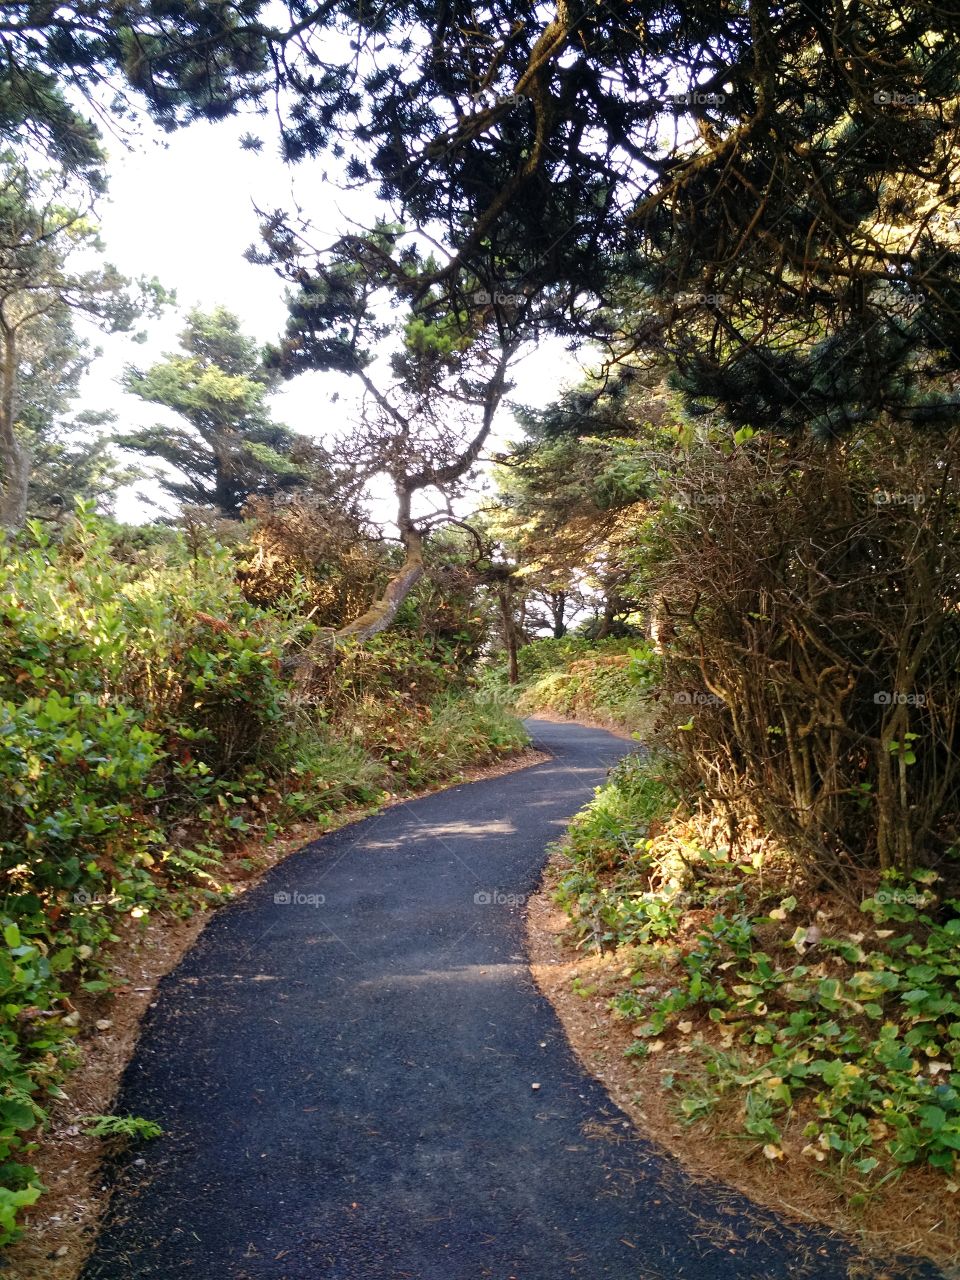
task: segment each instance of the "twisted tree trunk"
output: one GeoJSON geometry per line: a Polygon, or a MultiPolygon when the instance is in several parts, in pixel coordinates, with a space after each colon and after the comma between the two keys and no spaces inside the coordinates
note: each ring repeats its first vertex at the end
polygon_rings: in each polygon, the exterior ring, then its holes
{"type": "Polygon", "coordinates": [[[423,537],[412,524],[401,534],[405,550],[405,559],[399,570],[389,581],[382,594],[364,614],[335,632],[336,640],[353,639],[362,642],[388,627],[394,619],[402,603],[424,573],[423,537]]]}
{"type": "Polygon", "coordinates": [[[400,607],[424,573],[423,536],[411,517],[412,488],[404,487],[399,490],[398,524],[405,555],[402,565],[390,579],[382,593],[361,616],[337,630],[323,629],[301,653],[287,660],[290,667],[295,670],[295,683],[302,695],[309,685],[321,655],[332,651],[336,644],[346,640],[353,640],[362,643],[386,628],[392,623],[400,607]]]}

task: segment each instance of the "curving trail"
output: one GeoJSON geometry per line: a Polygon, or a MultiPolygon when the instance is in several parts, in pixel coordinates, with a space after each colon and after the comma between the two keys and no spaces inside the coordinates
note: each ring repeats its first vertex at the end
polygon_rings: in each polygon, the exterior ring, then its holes
{"type": "Polygon", "coordinates": [[[259,886],[216,916],[178,969],[163,983],[126,1076],[118,1110],[156,1119],[167,1131],[116,1171],[117,1193],[83,1280],[652,1280],[835,1280],[873,1275],[841,1241],[784,1223],[728,1190],[694,1181],[632,1129],[598,1083],[583,1074],[524,962],[522,909],[514,899],[535,889],[546,848],[630,744],[598,730],[532,721],[535,739],[555,757],[542,765],[400,805],[311,844],[273,870],[259,886]]]}

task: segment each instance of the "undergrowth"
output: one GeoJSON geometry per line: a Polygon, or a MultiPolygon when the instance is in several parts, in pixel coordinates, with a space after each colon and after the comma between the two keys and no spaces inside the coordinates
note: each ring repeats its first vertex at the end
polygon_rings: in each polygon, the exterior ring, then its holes
{"type": "Polygon", "coordinates": [[[158,909],[184,914],[220,901],[230,892],[220,873],[225,854],[240,841],[273,837],[287,826],[457,776],[464,766],[499,759],[526,743],[522,727],[502,708],[478,701],[455,682],[442,650],[384,637],[366,653],[338,656],[327,696],[310,704],[293,698],[282,660],[302,626],[288,608],[266,609],[248,602],[237,583],[234,558],[214,542],[191,553],[177,535],[129,555],[116,555],[111,529],[82,507],[62,542],[54,544],[36,523],[16,542],[0,544],[0,1143],[0,1245],[15,1237],[17,1216],[42,1190],[30,1161],[31,1140],[76,1058],[80,1019],[71,997],[108,995],[112,986],[106,959],[122,921],[143,921],[158,909]]]}
{"type": "Polygon", "coordinates": [[[930,1165],[945,1176],[947,1190],[960,1190],[960,904],[943,877],[930,870],[872,877],[862,900],[849,902],[799,874],[788,858],[729,849],[718,830],[672,816],[675,800],[663,761],[633,757],[624,761],[571,827],[568,851],[572,864],[558,891],[583,946],[603,950],[623,948],[633,973],[610,1003],[614,1015],[634,1023],[631,1055],[640,1058],[679,1046],[685,1054],[683,1072],[664,1071],[663,1086],[676,1092],[680,1114],[692,1122],[719,1111],[772,1160],[802,1159],[850,1173],[849,1200],[855,1202],[908,1165],[930,1165]]]}
{"type": "Polygon", "coordinates": [[[592,641],[583,637],[572,637],[539,639],[523,646],[518,653],[519,684],[511,690],[501,666],[484,673],[482,687],[488,700],[512,703],[520,715],[531,715],[544,711],[573,718],[579,716],[598,720],[629,730],[637,730],[650,719],[651,707],[649,695],[655,681],[658,659],[648,644],[639,638],[592,641]]]}

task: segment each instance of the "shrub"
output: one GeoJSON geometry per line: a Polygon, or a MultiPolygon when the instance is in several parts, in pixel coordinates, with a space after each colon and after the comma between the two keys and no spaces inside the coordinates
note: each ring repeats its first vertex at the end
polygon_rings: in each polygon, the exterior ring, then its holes
{"type": "Polygon", "coordinates": [[[666,1087],[677,1089],[681,1114],[693,1121],[722,1106],[726,1119],[778,1157],[788,1127],[798,1155],[816,1162],[836,1161],[862,1179],[891,1176],[908,1164],[928,1164],[956,1181],[960,1172],[960,902],[947,896],[935,871],[872,876],[873,891],[857,908],[836,902],[814,913],[808,884],[805,905],[783,887],[790,863],[760,867],[756,859],[698,840],[696,824],[670,820],[673,780],[660,761],[630,757],[572,823],[567,849],[571,863],[558,891],[583,945],[603,950],[622,948],[629,979],[611,1002],[614,1014],[634,1023],[631,1055],[642,1059],[652,1046],[667,1060],[673,1047],[680,1051],[684,1070],[663,1075],[666,1087]]]}
{"type": "Polygon", "coordinates": [[[431,706],[413,704],[402,698],[378,700],[369,697],[355,706],[352,715],[354,729],[370,751],[378,756],[392,770],[394,789],[428,786],[456,774],[467,765],[492,762],[520,749],[529,739],[517,720],[502,708],[480,700],[448,696],[431,706]]]}
{"type": "Polygon", "coordinates": [[[703,442],[684,460],[684,502],[664,501],[640,556],[644,581],[669,617],[673,634],[666,644],[663,701],[668,744],[686,761],[690,790],[702,788],[730,814],[732,829],[744,812],[759,815],[767,828],[836,877],[864,864],[906,870],[954,842],[960,810],[960,757],[957,738],[960,692],[955,666],[960,636],[960,513],[953,474],[959,460],[960,432],[952,431],[930,451],[920,439],[892,441],[875,434],[826,449],[808,442],[703,442]]]}
{"type": "MultiPolygon", "coordinates": [[[[603,720],[633,730],[641,728],[649,719],[650,709],[649,694],[656,680],[658,660],[643,640],[610,639],[593,642],[582,637],[537,640],[520,649],[518,662],[521,680],[515,695],[516,708],[522,714],[535,714],[539,709],[573,717],[578,715],[603,720]]],[[[497,700],[507,700],[509,689],[500,673],[489,673],[483,677],[483,689],[497,700]]]]}
{"type": "Polygon", "coordinates": [[[502,711],[448,700],[463,681],[442,627],[427,646],[402,630],[332,656],[325,695],[309,703],[290,698],[282,657],[302,626],[286,603],[269,611],[249,602],[237,581],[234,556],[209,537],[130,537],[81,508],[58,546],[34,523],[17,544],[0,542],[0,927],[0,1245],[12,1236],[17,1212],[40,1194],[24,1136],[38,1124],[74,1058],[78,1019],[69,998],[81,992],[96,996],[110,990],[104,955],[122,919],[141,919],[156,905],[183,911],[223,895],[214,875],[226,843],[248,830],[253,812],[267,809],[275,823],[378,801],[386,791],[441,781],[474,761],[496,759],[526,741],[521,727],[502,711]]]}
{"type": "Polygon", "coordinates": [[[11,1230],[14,1211],[36,1187],[28,1167],[13,1163],[25,1151],[20,1133],[36,1125],[72,1056],[77,1020],[66,997],[80,989],[95,995],[109,988],[100,960],[121,916],[141,917],[154,903],[191,890],[206,857],[167,845],[166,828],[186,816],[212,819],[210,846],[241,822],[230,806],[265,786],[284,712],[278,662],[283,631],[246,603],[234,585],[230,558],[214,546],[208,557],[187,562],[180,545],[161,547],[158,555],[115,557],[108,529],[82,510],[58,547],[35,524],[19,545],[0,546],[0,867],[5,883],[0,909],[6,945],[0,949],[3,1018],[0,1033],[0,1180],[8,1191],[0,1208],[0,1239],[11,1230]]]}

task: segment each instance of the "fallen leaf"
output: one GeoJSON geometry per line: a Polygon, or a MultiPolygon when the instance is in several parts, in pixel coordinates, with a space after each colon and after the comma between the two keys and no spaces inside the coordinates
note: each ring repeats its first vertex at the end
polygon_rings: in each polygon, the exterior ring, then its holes
{"type": "Polygon", "coordinates": [[[826,1159],[826,1152],[819,1147],[812,1144],[808,1144],[802,1148],[801,1154],[805,1156],[811,1156],[820,1163],[826,1159]]]}

